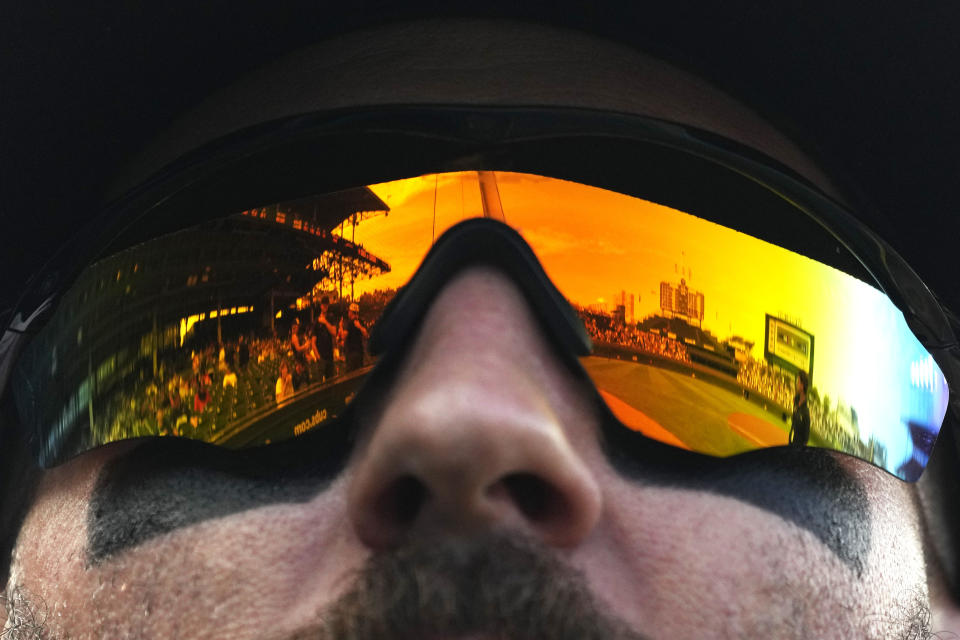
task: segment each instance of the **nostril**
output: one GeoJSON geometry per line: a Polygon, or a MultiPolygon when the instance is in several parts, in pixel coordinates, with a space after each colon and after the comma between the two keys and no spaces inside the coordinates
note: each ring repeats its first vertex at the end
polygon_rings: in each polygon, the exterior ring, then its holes
{"type": "Polygon", "coordinates": [[[395,525],[403,526],[411,524],[416,518],[428,497],[429,491],[421,481],[409,474],[396,479],[383,491],[378,500],[378,511],[386,517],[395,525]]]}
{"type": "Polygon", "coordinates": [[[505,477],[501,480],[518,509],[532,522],[540,523],[554,519],[566,512],[566,502],[560,493],[549,484],[534,474],[526,473],[515,473],[505,477]]]}

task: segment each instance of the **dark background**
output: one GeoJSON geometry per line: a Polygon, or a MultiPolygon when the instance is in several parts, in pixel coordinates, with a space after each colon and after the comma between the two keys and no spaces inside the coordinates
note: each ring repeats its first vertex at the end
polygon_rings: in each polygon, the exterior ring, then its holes
{"type": "Polygon", "coordinates": [[[179,116],[212,92],[272,58],[352,28],[418,16],[510,17],[580,29],[632,44],[700,74],[757,109],[799,142],[844,189],[862,217],[899,250],[947,306],[960,311],[958,240],[960,227],[954,191],[960,180],[960,2],[885,3],[881,2],[815,3],[785,0],[748,3],[672,2],[665,6],[634,2],[601,2],[590,8],[571,2],[526,2],[519,8],[505,2],[356,2],[348,4],[215,1],[202,3],[172,1],[112,8],[90,2],[21,0],[0,6],[0,313],[10,308],[28,278],[96,212],[107,183],[118,168],[179,116]]]}

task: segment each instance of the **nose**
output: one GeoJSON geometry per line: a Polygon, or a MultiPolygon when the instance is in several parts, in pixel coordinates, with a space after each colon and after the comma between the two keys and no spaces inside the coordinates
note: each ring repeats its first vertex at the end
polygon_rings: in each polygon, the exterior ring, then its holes
{"type": "Polygon", "coordinates": [[[400,545],[413,535],[467,535],[493,529],[517,531],[557,547],[575,547],[595,526],[601,510],[601,491],[583,452],[589,439],[596,443],[595,416],[579,382],[551,350],[520,292],[499,272],[475,267],[454,278],[434,300],[376,415],[372,417],[352,463],[347,508],[354,528],[362,542],[376,551],[400,545]]]}

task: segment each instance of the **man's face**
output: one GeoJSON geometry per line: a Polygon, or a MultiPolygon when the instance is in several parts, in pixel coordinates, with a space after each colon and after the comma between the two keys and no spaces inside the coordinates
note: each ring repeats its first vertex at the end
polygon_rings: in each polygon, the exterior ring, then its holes
{"type": "MultiPolygon", "coordinates": [[[[14,603],[28,602],[45,620],[50,637],[90,638],[587,638],[903,638],[928,597],[920,533],[910,486],[863,462],[821,451],[772,451],[760,457],[730,459],[698,475],[682,463],[639,457],[625,462],[606,446],[608,429],[589,385],[566,365],[543,336],[524,298],[504,275],[475,267],[450,281],[431,305],[415,341],[381,389],[381,401],[358,412],[353,448],[334,453],[343,459],[290,474],[264,451],[235,460],[206,447],[164,442],[123,443],[102,448],[45,473],[17,544],[8,593],[14,603]]],[[[316,450],[318,462],[332,454],[316,450]]]]}

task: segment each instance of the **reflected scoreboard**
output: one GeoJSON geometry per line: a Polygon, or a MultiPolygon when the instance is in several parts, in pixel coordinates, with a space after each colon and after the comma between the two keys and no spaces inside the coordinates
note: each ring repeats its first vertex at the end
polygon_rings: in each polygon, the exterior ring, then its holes
{"type": "Polygon", "coordinates": [[[791,371],[804,370],[812,379],[814,347],[814,336],[796,326],[776,317],[766,314],[764,355],[768,362],[777,364],[791,371]]]}

